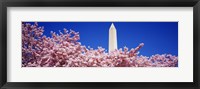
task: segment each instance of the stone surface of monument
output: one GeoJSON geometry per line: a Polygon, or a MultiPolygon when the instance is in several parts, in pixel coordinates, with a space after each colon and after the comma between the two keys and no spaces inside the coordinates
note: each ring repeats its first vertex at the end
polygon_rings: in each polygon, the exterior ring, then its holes
{"type": "Polygon", "coordinates": [[[114,51],[116,48],[117,50],[117,32],[115,27],[113,23],[112,23],[109,30],[109,52],[114,51]]]}

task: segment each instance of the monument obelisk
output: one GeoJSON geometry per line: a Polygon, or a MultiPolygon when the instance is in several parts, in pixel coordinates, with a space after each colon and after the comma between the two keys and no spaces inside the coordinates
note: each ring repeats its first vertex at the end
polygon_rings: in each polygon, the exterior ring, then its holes
{"type": "Polygon", "coordinates": [[[109,30],[109,52],[114,51],[116,48],[117,50],[117,34],[116,29],[113,23],[112,23],[109,30]]]}

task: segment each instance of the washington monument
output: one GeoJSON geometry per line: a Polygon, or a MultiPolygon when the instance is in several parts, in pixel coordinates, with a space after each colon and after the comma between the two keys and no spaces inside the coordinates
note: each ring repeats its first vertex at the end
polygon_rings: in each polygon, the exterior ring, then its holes
{"type": "Polygon", "coordinates": [[[109,52],[114,51],[116,48],[117,50],[117,32],[115,27],[113,23],[112,23],[109,30],[109,52]]]}

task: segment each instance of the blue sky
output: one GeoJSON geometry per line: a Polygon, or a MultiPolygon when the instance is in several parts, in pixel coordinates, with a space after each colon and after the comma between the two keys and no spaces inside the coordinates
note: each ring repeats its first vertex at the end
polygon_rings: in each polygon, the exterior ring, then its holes
{"type": "MultiPolygon", "coordinates": [[[[126,45],[129,49],[137,47],[140,43],[144,43],[144,47],[140,49],[140,55],[149,56],[156,54],[165,54],[165,53],[174,55],[178,56],[178,22],[113,22],[115,26],[117,30],[118,48],[122,48],[126,45]]],[[[63,28],[70,29],[80,33],[80,41],[82,45],[89,46],[95,49],[99,46],[100,46],[108,50],[108,35],[110,26],[112,22],[38,22],[39,26],[44,26],[44,35],[50,37],[50,31],[55,31],[53,32],[59,33],[59,30],[63,31],[63,28]]],[[[30,22],[28,23],[34,24],[34,22],[30,22]]]]}

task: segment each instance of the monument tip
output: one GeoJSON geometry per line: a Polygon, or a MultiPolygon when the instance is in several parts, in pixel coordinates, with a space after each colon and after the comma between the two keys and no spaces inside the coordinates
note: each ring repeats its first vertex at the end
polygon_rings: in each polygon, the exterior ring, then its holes
{"type": "Polygon", "coordinates": [[[111,28],[115,28],[114,23],[112,23],[110,27],[111,28]]]}

